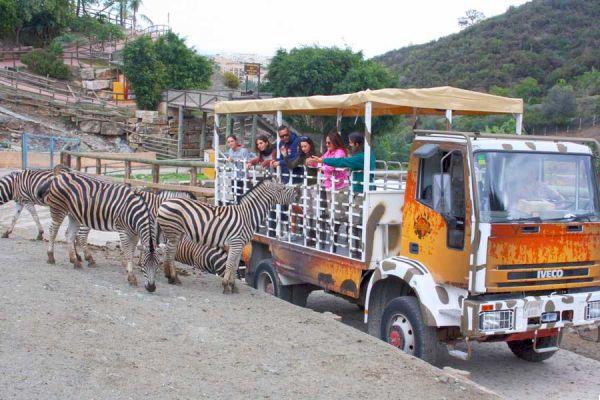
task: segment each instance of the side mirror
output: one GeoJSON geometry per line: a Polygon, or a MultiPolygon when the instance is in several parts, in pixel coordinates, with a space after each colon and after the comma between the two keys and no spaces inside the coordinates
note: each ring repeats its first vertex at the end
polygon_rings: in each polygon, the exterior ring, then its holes
{"type": "Polygon", "coordinates": [[[429,143],[420,147],[413,153],[414,157],[422,159],[427,159],[432,157],[439,153],[439,145],[430,143],[429,143]]]}

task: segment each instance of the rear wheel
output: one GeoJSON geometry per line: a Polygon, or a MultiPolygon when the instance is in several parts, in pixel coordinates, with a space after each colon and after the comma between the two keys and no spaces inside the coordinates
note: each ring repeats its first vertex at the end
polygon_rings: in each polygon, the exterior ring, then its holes
{"type": "Polygon", "coordinates": [[[266,260],[259,263],[254,274],[254,288],[260,291],[276,296],[281,299],[304,308],[307,302],[307,299],[311,291],[309,285],[302,284],[283,286],[278,284],[275,273],[270,260],[266,260]]]}
{"type": "Polygon", "coordinates": [[[257,267],[254,273],[254,288],[265,293],[273,295],[277,295],[277,287],[275,275],[274,271],[271,265],[270,261],[262,261],[257,267]]]}
{"type": "Polygon", "coordinates": [[[437,358],[439,343],[437,339],[437,331],[435,327],[430,327],[425,324],[420,309],[418,299],[411,296],[403,296],[394,299],[387,304],[382,315],[381,326],[381,338],[395,347],[407,353],[433,364],[437,358]]]}
{"type": "MultiPolygon", "coordinates": [[[[524,340],[519,340],[506,342],[508,346],[515,356],[524,360],[531,362],[542,362],[552,357],[558,350],[539,353],[533,349],[534,339],[526,339],[524,340]]],[[[555,336],[551,337],[537,338],[537,348],[540,349],[552,346],[556,346],[560,341],[559,337],[555,336]]]]}

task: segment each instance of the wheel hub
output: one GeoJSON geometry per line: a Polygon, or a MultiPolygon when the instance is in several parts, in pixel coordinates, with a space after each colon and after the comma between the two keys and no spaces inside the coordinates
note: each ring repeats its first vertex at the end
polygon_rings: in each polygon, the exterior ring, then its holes
{"type": "Polygon", "coordinates": [[[275,287],[273,282],[269,274],[265,273],[261,273],[259,280],[259,289],[266,293],[267,293],[271,295],[275,295],[275,287]]]}
{"type": "Polygon", "coordinates": [[[389,343],[409,354],[414,354],[415,346],[414,330],[409,320],[403,314],[397,314],[392,317],[388,332],[388,343],[389,343]]]}

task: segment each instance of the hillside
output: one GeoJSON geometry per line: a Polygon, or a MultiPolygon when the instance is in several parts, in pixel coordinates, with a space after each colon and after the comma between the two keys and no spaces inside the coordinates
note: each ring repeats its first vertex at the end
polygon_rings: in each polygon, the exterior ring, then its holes
{"type": "Polygon", "coordinates": [[[487,90],[494,85],[509,87],[527,77],[533,77],[546,89],[553,86],[559,78],[570,82],[576,77],[593,68],[600,70],[600,0],[535,0],[521,6],[509,8],[506,13],[483,21],[460,32],[422,45],[411,46],[388,52],[375,59],[399,73],[401,86],[427,87],[445,85],[450,85],[468,89],[487,90]]]}

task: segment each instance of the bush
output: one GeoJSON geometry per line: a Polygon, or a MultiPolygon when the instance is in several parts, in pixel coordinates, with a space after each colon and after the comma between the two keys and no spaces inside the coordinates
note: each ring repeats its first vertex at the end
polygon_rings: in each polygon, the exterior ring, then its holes
{"type": "Polygon", "coordinates": [[[236,75],[231,72],[228,71],[223,74],[223,77],[225,86],[231,89],[235,89],[239,88],[240,84],[240,80],[236,75]]]}
{"type": "Polygon", "coordinates": [[[63,59],[53,52],[51,51],[40,49],[35,49],[21,57],[21,61],[32,71],[37,74],[63,80],[70,78],[70,69],[64,64],[63,59]]]}

